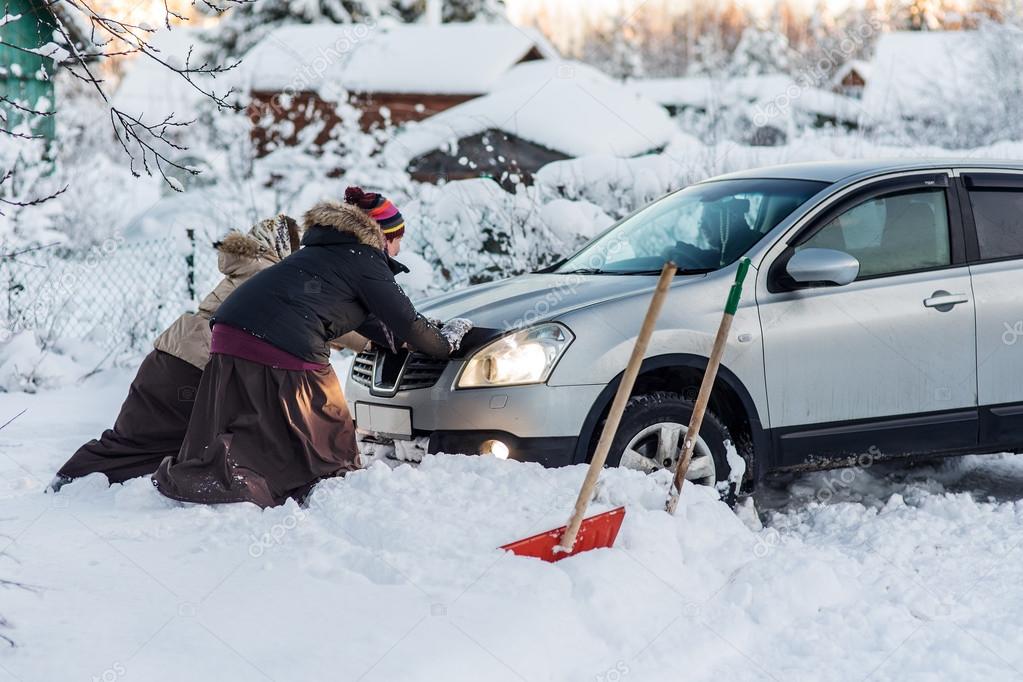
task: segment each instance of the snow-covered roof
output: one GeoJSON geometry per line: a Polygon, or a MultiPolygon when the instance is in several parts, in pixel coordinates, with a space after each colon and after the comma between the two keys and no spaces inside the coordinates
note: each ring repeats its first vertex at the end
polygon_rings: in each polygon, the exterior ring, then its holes
{"type": "Polygon", "coordinates": [[[538,60],[517,65],[497,82],[491,94],[471,100],[417,123],[410,124],[388,144],[384,152],[397,163],[407,162],[420,155],[449,145],[460,139],[490,129],[498,129],[567,155],[608,154],[621,157],[633,156],[665,145],[676,128],[664,109],[656,103],[641,96],[592,67],[574,61],[538,60]]]}
{"type": "Polygon", "coordinates": [[[691,77],[636,79],[628,82],[628,86],[636,92],[664,106],[676,106],[703,108],[714,102],[749,101],[767,99],[785,94],[788,88],[794,85],[794,81],[787,76],[779,74],[758,76],[724,77],[695,76],[691,77]]]}
{"type": "Polygon", "coordinates": [[[535,49],[542,57],[557,58],[557,53],[537,31],[506,24],[470,23],[452,23],[437,25],[398,25],[384,28],[361,25],[291,25],[274,30],[247,53],[239,70],[243,85],[253,90],[318,90],[323,83],[353,91],[440,94],[464,94],[477,95],[489,92],[499,77],[535,49]]]}
{"type": "Polygon", "coordinates": [[[991,56],[986,54],[982,37],[975,31],[917,31],[884,33],[878,41],[871,67],[871,74],[863,93],[864,109],[880,119],[896,117],[927,117],[939,114],[943,103],[970,101],[984,78],[990,78],[991,70],[986,66],[991,56]]]}

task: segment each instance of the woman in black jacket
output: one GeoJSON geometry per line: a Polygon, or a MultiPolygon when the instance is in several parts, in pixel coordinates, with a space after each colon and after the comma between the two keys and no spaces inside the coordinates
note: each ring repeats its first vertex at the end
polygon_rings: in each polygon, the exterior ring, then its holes
{"type": "Polygon", "coordinates": [[[403,344],[426,355],[444,359],[454,350],[469,324],[462,320],[442,330],[420,315],[393,278],[405,268],[390,258],[397,253],[405,226],[399,211],[385,198],[350,187],[344,203],[322,202],[305,213],[304,248],[245,282],[222,304],[214,317],[210,360],[200,384],[186,438],[177,456],[166,458],[152,479],[162,494],[178,500],[207,503],[249,501],[265,507],[280,504],[289,497],[302,498],[319,479],[343,474],[360,466],[354,426],[335,373],[329,364],[329,342],[353,330],[392,349],[403,344]]]}

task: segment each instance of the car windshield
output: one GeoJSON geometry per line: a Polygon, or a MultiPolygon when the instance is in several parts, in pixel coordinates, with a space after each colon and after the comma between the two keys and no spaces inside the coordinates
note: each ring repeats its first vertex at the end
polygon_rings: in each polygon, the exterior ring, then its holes
{"type": "Polygon", "coordinates": [[[709,272],[733,263],[790,214],[828,184],[820,182],[783,179],[745,179],[716,181],[694,185],[661,199],[613,227],[552,271],[563,274],[651,274],[659,271],[667,259],[675,262],[682,272],[709,272]]]}

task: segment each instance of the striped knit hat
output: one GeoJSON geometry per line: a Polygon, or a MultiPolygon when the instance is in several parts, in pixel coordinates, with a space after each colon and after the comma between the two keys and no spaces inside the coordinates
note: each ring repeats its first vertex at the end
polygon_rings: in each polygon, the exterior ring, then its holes
{"type": "Polygon", "coordinates": [[[348,187],[345,192],[345,202],[363,210],[378,223],[385,237],[389,241],[403,237],[405,230],[405,223],[401,214],[393,203],[389,200],[377,193],[365,192],[361,187],[348,187]]]}

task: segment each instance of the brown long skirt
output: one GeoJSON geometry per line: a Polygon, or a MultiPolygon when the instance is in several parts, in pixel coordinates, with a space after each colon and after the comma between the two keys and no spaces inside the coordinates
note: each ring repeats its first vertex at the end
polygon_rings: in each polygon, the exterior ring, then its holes
{"type": "Polygon", "coordinates": [[[187,433],[178,455],[164,459],[152,480],[162,494],[181,501],[203,503],[252,502],[263,507],[279,505],[291,496],[301,500],[317,481],[360,468],[354,424],[335,373],[330,366],[317,370],[297,371],[277,369],[237,357],[213,353],[203,375],[187,433]]]}
{"type": "Polygon", "coordinates": [[[96,439],[85,444],[58,470],[58,475],[70,478],[77,478],[96,472],[105,474],[111,483],[118,483],[138,476],[151,475],[163,459],[178,452],[185,434],[203,370],[167,353],[155,350],[148,354],[141,364],[113,426],[96,439]]]}

